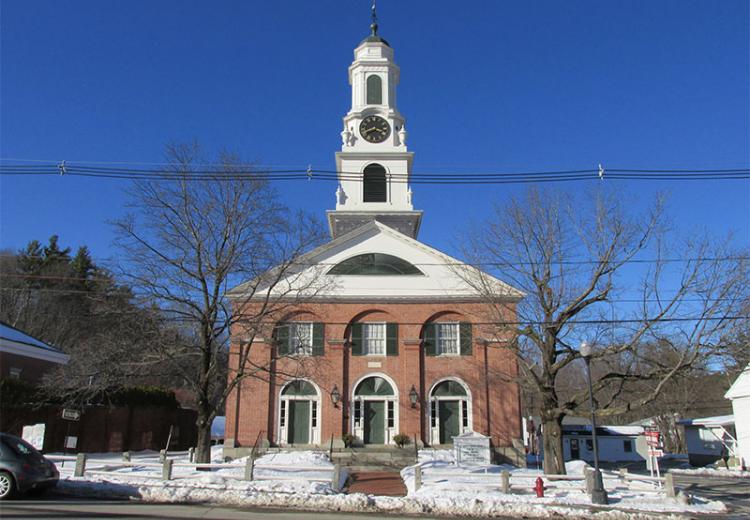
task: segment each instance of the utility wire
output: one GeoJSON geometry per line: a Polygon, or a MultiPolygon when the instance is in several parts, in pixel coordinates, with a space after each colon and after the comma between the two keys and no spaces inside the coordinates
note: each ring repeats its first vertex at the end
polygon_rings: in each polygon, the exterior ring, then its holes
{"type": "MultiPolygon", "coordinates": [[[[536,262],[480,262],[476,263],[462,262],[413,262],[412,265],[424,267],[433,266],[460,266],[473,267],[484,266],[495,267],[528,265],[533,266],[548,265],[597,265],[603,262],[596,260],[552,260],[536,262]]],[[[710,257],[667,258],[663,259],[629,259],[626,264],[684,263],[691,262],[725,262],[750,260],[750,256],[737,255],[739,256],[710,257]]],[[[341,262],[296,262],[292,261],[285,264],[291,266],[336,266],[341,262]]],[[[30,255],[7,253],[0,253],[0,258],[28,258],[44,260],[48,258],[41,255],[30,255]]],[[[26,276],[30,277],[47,275],[33,275],[19,274],[19,276],[26,276]]],[[[107,262],[111,259],[93,259],[107,262]]],[[[9,275],[0,272],[0,277],[9,275]]],[[[79,278],[83,280],[91,280],[91,278],[79,278]]],[[[50,260],[56,260],[53,256],[50,260]]],[[[63,258],[59,260],[67,260],[63,258]]]]}
{"type": "MultiPolygon", "coordinates": [[[[56,175],[131,180],[166,181],[252,181],[315,180],[364,182],[361,172],[303,169],[268,169],[255,167],[247,168],[242,165],[230,165],[221,170],[196,169],[192,170],[158,169],[82,166],[64,161],[58,164],[39,165],[0,164],[0,175],[56,175]]],[[[736,180],[750,179],[750,168],[726,169],[613,169],[605,170],[588,169],[527,172],[479,173],[470,172],[456,173],[398,173],[386,174],[391,181],[415,184],[515,184],[613,179],[618,180],[736,180]]]]}
{"type": "MultiPolygon", "coordinates": [[[[581,324],[595,325],[602,324],[632,324],[678,322],[711,321],[733,321],[750,319],[750,315],[725,315],[718,316],[679,317],[665,318],[653,318],[595,319],[570,320],[565,322],[566,325],[581,324]]],[[[522,321],[514,320],[499,320],[495,321],[488,321],[470,322],[476,326],[512,326],[535,325],[544,326],[559,323],[555,321],[526,320],[522,321]]],[[[259,321],[249,318],[228,318],[226,319],[216,319],[217,322],[246,323],[252,323],[256,325],[276,326],[284,320],[259,321]]],[[[165,321],[191,323],[203,321],[199,318],[191,316],[175,316],[169,317],[163,315],[159,317],[165,321]]],[[[77,313],[73,314],[41,312],[36,314],[54,316],[62,314],[69,317],[92,318],[112,313],[92,314],[77,313]]],[[[415,326],[422,326],[433,321],[428,320],[419,322],[394,321],[400,325],[415,326]]],[[[348,326],[356,321],[322,321],[326,325],[348,326]]],[[[167,309],[161,309],[160,312],[181,312],[167,309]]]]}

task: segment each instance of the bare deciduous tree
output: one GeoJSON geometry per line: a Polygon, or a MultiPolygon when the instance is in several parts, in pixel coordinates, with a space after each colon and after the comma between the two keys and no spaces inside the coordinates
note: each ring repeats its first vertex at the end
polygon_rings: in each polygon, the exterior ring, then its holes
{"type": "Polygon", "coordinates": [[[465,253],[472,263],[527,293],[518,305],[518,323],[505,323],[506,308],[491,278],[474,269],[461,270],[462,276],[485,296],[500,335],[513,328],[518,339],[512,347],[516,353],[523,385],[536,394],[543,427],[544,473],[565,473],[561,422],[566,415],[586,415],[589,410],[588,390],[583,380],[565,381],[564,375],[580,357],[578,347],[583,339],[598,345],[592,360],[594,387],[600,417],[620,414],[652,402],[673,378],[720,351],[720,334],[731,325],[747,288],[747,262],[725,243],[694,236],[677,246],[668,242],[662,201],[657,199],[649,212],[630,217],[619,197],[596,192],[579,205],[571,194],[531,189],[523,199],[512,199],[507,205],[497,206],[489,220],[465,241],[465,253]]]}
{"type": "Polygon", "coordinates": [[[269,322],[292,302],[298,303],[316,291],[317,277],[299,280],[297,263],[302,254],[324,239],[321,226],[303,215],[291,215],[280,203],[276,193],[263,176],[255,174],[231,155],[221,155],[218,167],[201,161],[199,148],[196,144],[168,147],[171,166],[161,174],[168,180],[145,180],[136,182],[130,192],[130,215],[114,223],[118,237],[117,244],[122,254],[122,274],[150,306],[155,306],[178,327],[181,341],[158,341],[153,345],[154,359],[173,365],[196,398],[198,436],[196,455],[198,462],[208,462],[210,455],[210,428],[214,417],[223,410],[227,397],[244,378],[265,376],[268,367],[256,367],[247,362],[254,336],[265,334],[269,322]],[[231,363],[231,370],[227,371],[229,332],[239,335],[239,359],[231,363]],[[234,314],[227,298],[227,290],[243,281],[242,301],[233,300],[234,314]]]}

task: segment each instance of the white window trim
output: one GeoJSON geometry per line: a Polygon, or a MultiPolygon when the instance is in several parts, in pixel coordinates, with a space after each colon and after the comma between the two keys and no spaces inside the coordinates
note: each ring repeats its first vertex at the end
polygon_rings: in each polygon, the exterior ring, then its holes
{"type": "Polygon", "coordinates": [[[279,446],[288,446],[287,436],[289,424],[289,414],[290,410],[289,401],[299,400],[300,401],[310,401],[310,424],[309,437],[311,445],[321,445],[322,415],[322,401],[320,388],[313,381],[303,378],[298,378],[297,380],[306,382],[312,385],[316,392],[316,396],[306,396],[282,395],[285,388],[295,381],[290,381],[282,386],[278,393],[277,400],[277,418],[276,423],[277,437],[276,441],[279,446]],[[316,403],[317,424],[313,427],[313,409],[312,402],[316,403]],[[285,414],[283,421],[281,416],[282,402],[284,402],[285,414]]]}
{"type": "Polygon", "coordinates": [[[460,322],[436,322],[435,339],[436,345],[435,345],[437,357],[456,357],[461,355],[461,339],[460,322]],[[440,337],[439,330],[440,332],[440,327],[445,325],[450,325],[455,326],[456,330],[456,352],[440,352],[440,337]]]}
{"type": "Polygon", "coordinates": [[[393,402],[394,414],[394,427],[388,428],[388,420],[387,405],[384,419],[385,435],[385,445],[395,445],[393,438],[399,431],[400,416],[399,395],[399,390],[394,380],[386,374],[379,372],[374,373],[369,373],[360,377],[351,387],[351,400],[352,412],[350,415],[350,420],[351,433],[360,440],[364,440],[364,425],[362,421],[365,401],[376,401],[393,402]],[[359,396],[354,393],[361,382],[371,377],[380,377],[387,381],[395,393],[391,396],[359,396]],[[355,421],[354,407],[358,401],[360,409],[360,421],[358,425],[355,421]]]}
{"type": "Polygon", "coordinates": [[[387,326],[386,322],[362,322],[363,328],[362,334],[363,338],[363,343],[362,347],[363,351],[362,355],[369,357],[385,357],[387,354],[387,326]],[[383,334],[383,339],[382,337],[383,344],[382,353],[371,353],[368,346],[366,334],[366,328],[373,325],[377,325],[382,326],[383,334]]]}
{"type": "Polygon", "coordinates": [[[313,355],[313,344],[314,322],[308,321],[292,321],[288,323],[289,328],[288,341],[288,351],[293,353],[289,354],[294,357],[309,357],[313,355]],[[294,338],[292,332],[296,326],[308,325],[309,329],[309,344],[301,346],[301,347],[293,342],[294,338]]]}
{"type": "Polygon", "coordinates": [[[460,434],[473,430],[473,402],[472,393],[467,383],[461,379],[454,377],[446,377],[438,380],[433,384],[429,391],[429,398],[430,406],[428,407],[429,441],[431,445],[439,444],[440,436],[439,405],[438,401],[457,401],[459,404],[459,418],[460,434]],[[434,392],[437,386],[446,381],[452,381],[461,385],[466,392],[466,396],[433,396],[434,392]],[[462,401],[466,402],[467,413],[465,417],[462,402],[462,401]],[[464,420],[468,424],[464,427],[464,420]]]}

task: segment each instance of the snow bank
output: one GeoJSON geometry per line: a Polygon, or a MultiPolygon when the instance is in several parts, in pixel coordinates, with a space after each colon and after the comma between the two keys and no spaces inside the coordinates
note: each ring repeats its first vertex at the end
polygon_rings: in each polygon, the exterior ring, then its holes
{"type": "Polygon", "coordinates": [[[709,467],[702,467],[698,468],[679,468],[671,469],[670,472],[676,474],[728,478],[750,478],[750,471],[744,471],[737,469],[732,469],[709,467]]]}
{"type": "MultiPolygon", "coordinates": [[[[580,512],[580,508],[588,508],[592,506],[589,495],[585,493],[583,480],[563,480],[551,482],[545,478],[545,498],[538,498],[532,491],[536,478],[543,473],[537,470],[504,465],[494,465],[475,467],[458,467],[449,455],[450,450],[424,450],[419,453],[419,463],[422,473],[422,487],[416,491],[414,473],[416,465],[405,468],[401,474],[408,491],[408,496],[430,507],[454,509],[464,511],[471,510],[476,516],[493,515],[504,507],[510,507],[519,513],[531,515],[536,508],[542,507],[551,512],[558,507],[571,507],[580,512]],[[500,491],[502,471],[510,471],[512,494],[505,494],[500,491]]],[[[612,507],[629,511],[668,513],[712,513],[726,511],[725,506],[720,502],[695,498],[693,505],[686,505],[673,498],[668,498],[644,482],[627,483],[611,477],[604,480],[612,507]]],[[[577,460],[566,463],[567,475],[583,475],[588,463],[577,460]]]]}

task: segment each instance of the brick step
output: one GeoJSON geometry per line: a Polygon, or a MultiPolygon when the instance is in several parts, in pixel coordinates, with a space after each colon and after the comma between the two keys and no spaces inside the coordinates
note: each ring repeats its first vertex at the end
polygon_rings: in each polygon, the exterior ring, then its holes
{"type": "Polygon", "coordinates": [[[406,496],[407,490],[398,472],[389,471],[369,471],[350,472],[347,491],[349,493],[363,493],[368,495],[389,496],[406,496]]]}

